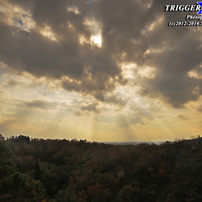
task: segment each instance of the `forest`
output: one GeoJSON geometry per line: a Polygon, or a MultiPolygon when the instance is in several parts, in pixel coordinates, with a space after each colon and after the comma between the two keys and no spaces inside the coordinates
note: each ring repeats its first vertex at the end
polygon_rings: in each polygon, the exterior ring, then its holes
{"type": "Polygon", "coordinates": [[[112,145],[94,142],[89,142],[85,140],[56,140],[32,139],[24,135],[20,135],[0,141],[0,201],[22,201],[63,202],[67,201],[74,202],[106,202],[110,201],[119,202],[165,202],[202,201],[202,138],[198,138],[186,140],[178,140],[171,142],[163,142],[161,145],[141,143],[136,145],[112,145]]]}

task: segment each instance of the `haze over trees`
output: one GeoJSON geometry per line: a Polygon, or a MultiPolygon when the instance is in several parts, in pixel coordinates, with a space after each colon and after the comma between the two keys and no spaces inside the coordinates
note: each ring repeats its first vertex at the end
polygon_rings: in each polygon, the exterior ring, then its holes
{"type": "Polygon", "coordinates": [[[89,201],[93,202],[114,201],[150,201],[163,201],[167,202],[180,201],[202,201],[202,139],[184,140],[173,142],[166,142],[159,145],[152,144],[124,145],[110,145],[93,142],[93,144],[84,140],[54,140],[32,139],[31,138],[21,135],[0,142],[0,201],[76,201],[80,202],[89,201]]]}

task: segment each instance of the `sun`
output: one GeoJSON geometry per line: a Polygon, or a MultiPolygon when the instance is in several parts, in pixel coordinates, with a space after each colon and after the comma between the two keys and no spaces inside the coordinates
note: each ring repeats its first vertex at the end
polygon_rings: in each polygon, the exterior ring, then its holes
{"type": "Polygon", "coordinates": [[[96,36],[91,36],[91,42],[95,44],[97,46],[101,48],[102,46],[102,39],[101,35],[94,35],[96,36]]]}

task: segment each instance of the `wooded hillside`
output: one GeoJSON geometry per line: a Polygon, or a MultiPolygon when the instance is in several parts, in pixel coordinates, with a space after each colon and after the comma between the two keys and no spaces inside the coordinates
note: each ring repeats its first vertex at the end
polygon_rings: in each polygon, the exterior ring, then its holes
{"type": "Polygon", "coordinates": [[[20,136],[11,138],[5,141],[0,141],[0,201],[75,201],[80,202],[89,201],[93,202],[118,201],[146,201],[150,202],[155,201],[163,201],[167,202],[182,201],[202,201],[202,138],[163,143],[160,145],[151,144],[125,145],[110,145],[98,143],[91,143],[84,140],[45,140],[31,139],[22,135],[20,136]]]}

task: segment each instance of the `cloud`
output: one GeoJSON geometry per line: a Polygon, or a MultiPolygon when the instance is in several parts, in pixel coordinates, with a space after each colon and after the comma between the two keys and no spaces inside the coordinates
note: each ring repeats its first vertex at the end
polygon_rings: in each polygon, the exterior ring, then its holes
{"type": "Polygon", "coordinates": [[[106,103],[113,104],[120,106],[125,106],[127,104],[127,100],[126,100],[120,96],[115,93],[107,93],[104,95],[100,94],[102,93],[96,92],[95,97],[98,100],[106,103]]]}
{"type": "Polygon", "coordinates": [[[40,100],[33,100],[31,101],[25,101],[23,104],[28,108],[32,109],[36,108],[37,109],[50,110],[52,109],[53,110],[57,107],[57,103],[55,102],[51,102],[40,100]]]}
{"type": "MultiPolygon", "coordinates": [[[[156,77],[142,79],[142,83],[138,83],[142,88],[142,95],[154,97],[160,97],[174,107],[181,107],[186,103],[190,101],[195,101],[201,96],[201,81],[195,81],[197,80],[188,78],[188,72],[200,65],[202,63],[201,54],[201,39],[194,28],[190,29],[187,27],[176,27],[173,29],[167,26],[167,22],[178,19],[184,19],[186,14],[181,12],[171,13],[167,13],[163,12],[166,1],[148,1],[145,4],[138,1],[130,1],[126,3],[120,0],[121,1],[116,1],[116,6],[113,0],[109,2],[103,1],[103,11],[105,4],[106,11],[103,18],[104,41],[106,42],[107,46],[112,52],[121,55],[122,53],[125,62],[133,62],[137,64],[140,69],[145,65],[155,68],[156,77]],[[148,4],[150,7],[145,6],[148,4]],[[115,12],[112,11],[113,8],[115,12]]],[[[192,2],[188,1],[186,2],[190,4],[192,2]]]]}
{"type": "Polygon", "coordinates": [[[197,111],[202,112],[202,105],[200,105],[197,110],[197,111]]]}
{"type": "Polygon", "coordinates": [[[84,104],[82,104],[82,107],[81,105],[80,110],[75,112],[74,114],[77,116],[88,116],[91,114],[89,113],[99,114],[101,111],[98,106],[98,102],[94,101],[95,102],[84,104]]]}
{"type": "Polygon", "coordinates": [[[158,96],[160,95],[164,97],[166,101],[174,107],[181,107],[186,103],[190,101],[196,101],[200,96],[202,91],[200,87],[202,83],[202,81],[195,78],[190,78],[188,75],[189,71],[197,67],[202,61],[201,57],[199,52],[202,51],[200,45],[200,40],[191,37],[192,35],[187,31],[188,33],[183,34],[184,36],[177,40],[176,38],[175,46],[173,43],[173,49],[160,53],[157,57],[153,57],[153,62],[155,62],[155,66],[158,67],[155,79],[145,79],[145,82],[150,86],[147,86],[147,93],[150,93],[150,95],[158,96]]]}
{"type": "Polygon", "coordinates": [[[15,80],[12,79],[8,81],[7,84],[9,87],[14,87],[18,86],[19,83],[15,80]]]}
{"type": "Polygon", "coordinates": [[[188,74],[189,77],[197,79],[202,79],[202,65],[199,66],[190,71],[188,74]]]}
{"type": "Polygon", "coordinates": [[[82,112],[83,111],[94,112],[98,112],[97,105],[98,107],[98,103],[92,103],[81,107],[82,112]]]}
{"type": "Polygon", "coordinates": [[[8,65],[11,68],[21,72],[25,71],[30,73],[36,77],[46,77],[52,79],[57,79],[61,80],[61,85],[64,89],[76,91],[86,94],[95,94],[95,92],[99,92],[102,94],[113,91],[115,88],[115,82],[122,83],[122,77],[120,68],[117,64],[117,61],[113,58],[113,54],[110,54],[108,50],[95,47],[89,43],[80,44],[80,36],[90,39],[91,35],[91,28],[87,27],[84,22],[89,17],[87,13],[88,9],[85,5],[80,2],[77,6],[80,12],[77,14],[73,14],[72,12],[68,12],[67,7],[74,5],[69,1],[62,1],[58,2],[52,1],[45,2],[37,1],[31,1],[30,5],[25,4],[25,7],[23,6],[22,1],[9,1],[18,7],[23,7],[18,13],[19,18],[14,18],[11,13],[10,18],[15,20],[12,25],[9,25],[5,22],[0,25],[1,29],[0,36],[1,47],[0,55],[4,63],[8,65]],[[21,28],[19,31],[19,26],[24,27],[26,23],[21,19],[26,13],[31,13],[29,17],[36,25],[30,28],[29,32],[25,29],[21,28]],[[51,40],[46,34],[41,34],[41,30],[48,26],[54,34],[55,32],[56,41],[51,40]],[[69,27],[71,24],[73,28],[69,27]]]}
{"type": "MultiPolygon", "coordinates": [[[[117,86],[122,85],[127,85],[121,67],[122,63],[134,63],[141,69],[146,66],[155,69],[155,76],[149,77],[143,77],[139,80],[134,81],[132,85],[141,87],[141,95],[154,98],[160,98],[175,108],[183,107],[188,102],[198,100],[202,92],[201,88],[202,84],[202,80],[195,77],[190,77],[190,72],[195,71],[197,75],[201,76],[200,67],[202,63],[201,53],[202,49],[201,44],[202,40],[199,34],[197,27],[167,27],[168,21],[184,20],[187,13],[181,12],[164,13],[164,6],[168,1],[147,0],[143,2],[136,0],[129,0],[126,2],[122,0],[112,0],[84,1],[80,0],[76,1],[66,0],[57,1],[51,0],[10,0],[6,2],[1,1],[0,42],[1,45],[0,54],[1,61],[17,72],[27,72],[38,78],[44,77],[52,80],[56,80],[60,82],[62,88],[68,91],[75,91],[87,95],[92,95],[99,101],[124,104],[123,98],[119,98],[113,94],[117,86]],[[91,43],[91,37],[100,34],[102,39],[102,45],[99,47],[91,43]]],[[[183,1],[183,4],[195,4],[195,1],[183,1]]]]}
{"type": "Polygon", "coordinates": [[[189,119],[187,116],[183,115],[179,115],[178,117],[179,119],[184,121],[189,119]]]}

